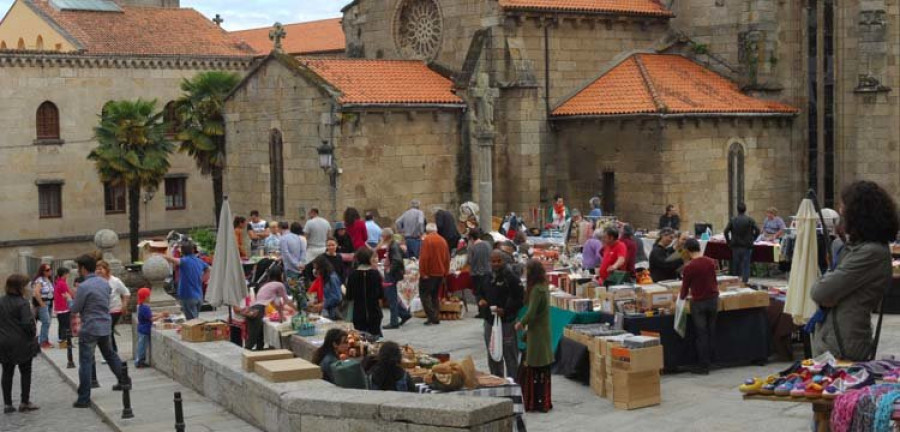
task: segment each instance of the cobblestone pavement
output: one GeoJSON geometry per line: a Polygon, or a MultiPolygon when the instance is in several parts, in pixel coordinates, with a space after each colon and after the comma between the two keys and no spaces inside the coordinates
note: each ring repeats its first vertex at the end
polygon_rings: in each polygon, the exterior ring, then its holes
{"type": "MultiPolygon", "coordinates": [[[[91,409],[76,409],[71,406],[76,399],[76,393],[70,386],[65,383],[59,375],[41,355],[34,359],[33,365],[31,397],[33,403],[37,404],[41,409],[35,412],[27,413],[0,414],[0,431],[35,432],[60,431],[98,432],[107,432],[114,431],[91,409]]],[[[18,371],[16,371],[13,389],[13,400],[16,408],[20,400],[18,371]]]]}

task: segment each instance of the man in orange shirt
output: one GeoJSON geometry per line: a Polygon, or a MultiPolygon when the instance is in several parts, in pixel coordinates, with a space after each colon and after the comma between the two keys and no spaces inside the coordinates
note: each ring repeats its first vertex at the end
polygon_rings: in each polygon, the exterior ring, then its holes
{"type": "Polygon", "coordinates": [[[420,279],[419,286],[419,296],[427,316],[426,325],[433,325],[440,324],[439,315],[439,288],[449,272],[450,259],[448,245],[444,238],[437,234],[437,226],[433,222],[426,225],[426,235],[423,240],[420,253],[419,270],[420,279]]]}

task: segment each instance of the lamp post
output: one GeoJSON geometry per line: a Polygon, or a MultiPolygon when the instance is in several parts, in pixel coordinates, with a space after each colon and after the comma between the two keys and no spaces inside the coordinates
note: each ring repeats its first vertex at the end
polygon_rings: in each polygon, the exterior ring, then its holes
{"type": "Polygon", "coordinates": [[[332,213],[331,214],[331,219],[336,221],[337,209],[337,176],[339,172],[334,156],[334,148],[328,140],[322,140],[322,144],[316,149],[319,157],[319,165],[329,177],[332,213]]]}

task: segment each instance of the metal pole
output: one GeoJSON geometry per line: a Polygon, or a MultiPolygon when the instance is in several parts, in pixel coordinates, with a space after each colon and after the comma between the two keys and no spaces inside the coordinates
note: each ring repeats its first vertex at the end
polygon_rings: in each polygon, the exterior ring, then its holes
{"type": "Polygon", "coordinates": [[[71,329],[66,332],[67,354],[67,368],[69,369],[76,368],[73,360],[73,351],[71,333],[71,329]]]}
{"type": "Polygon", "coordinates": [[[128,375],[128,365],[126,361],[122,363],[122,373],[123,381],[121,385],[122,389],[122,396],[123,404],[122,419],[128,419],[133,418],[134,414],[132,410],[130,397],[131,381],[128,375]]]}
{"type": "Polygon", "coordinates": [[[181,392],[174,392],[174,401],[175,415],[176,419],[175,428],[176,432],[185,432],[185,426],[183,413],[182,398],[181,392]]]}

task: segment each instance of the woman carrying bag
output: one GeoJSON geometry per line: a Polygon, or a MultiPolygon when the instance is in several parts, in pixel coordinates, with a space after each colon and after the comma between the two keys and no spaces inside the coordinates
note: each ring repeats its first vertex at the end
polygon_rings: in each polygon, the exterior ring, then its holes
{"type": "Polygon", "coordinates": [[[548,412],[552,408],[551,391],[551,365],[554,359],[551,343],[549,297],[549,291],[545,268],[541,262],[531,259],[526,265],[526,289],[527,311],[515,325],[517,331],[526,330],[525,340],[527,345],[523,363],[520,367],[518,381],[522,387],[523,399],[526,411],[548,412]]]}

